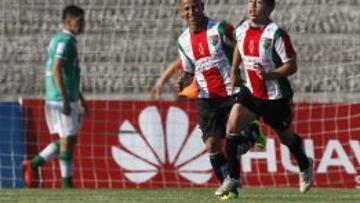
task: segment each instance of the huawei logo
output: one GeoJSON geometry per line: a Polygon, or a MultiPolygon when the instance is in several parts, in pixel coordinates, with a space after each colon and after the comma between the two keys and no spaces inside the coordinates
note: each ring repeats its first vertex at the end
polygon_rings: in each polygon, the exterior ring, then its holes
{"type": "Polygon", "coordinates": [[[205,147],[201,139],[201,133],[196,127],[189,132],[189,119],[186,113],[178,107],[170,107],[166,113],[166,117],[163,121],[157,106],[150,106],[142,110],[138,118],[139,129],[135,128],[127,119],[120,126],[118,137],[120,145],[116,146],[112,146],[112,156],[116,163],[123,169],[125,178],[134,183],[145,183],[158,175],[182,177],[191,182],[197,184],[205,184],[212,176],[211,166],[208,159],[208,155],[205,152],[205,147]]]}

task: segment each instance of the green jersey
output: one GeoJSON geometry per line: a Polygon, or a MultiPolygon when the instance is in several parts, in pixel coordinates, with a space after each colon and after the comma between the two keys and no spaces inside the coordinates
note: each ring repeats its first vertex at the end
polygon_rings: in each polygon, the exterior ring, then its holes
{"type": "Polygon", "coordinates": [[[75,37],[69,32],[65,30],[65,31],[57,33],[52,39],[49,46],[46,67],[46,101],[62,101],[62,96],[59,89],[55,83],[54,72],[54,64],[56,59],[62,59],[61,75],[64,87],[70,102],[74,102],[78,101],[79,97],[80,85],[80,72],[78,60],[78,56],[75,37]]]}

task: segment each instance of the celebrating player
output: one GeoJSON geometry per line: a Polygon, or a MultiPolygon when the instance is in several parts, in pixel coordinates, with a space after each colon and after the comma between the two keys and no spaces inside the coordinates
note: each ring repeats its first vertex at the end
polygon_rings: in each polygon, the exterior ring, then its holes
{"type": "MultiPolygon", "coordinates": [[[[237,96],[237,100],[238,104],[234,105],[229,117],[228,132],[236,134],[236,128],[239,123],[243,123],[260,116],[264,119],[265,123],[275,130],[282,143],[288,147],[291,153],[297,161],[300,169],[299,188],[301,193],[306,192],[312,184],[313,178],[313,160],[307,157],[302,146],[302,140],[300,136],[293,132],[291,128],[292,114],[292,102],[293,92],[287,77],[293,74],[297,71],[296,56],[288,34],[270,19],[270,15],[275,7],[275,0],[248,0],[248,19],[235,29],[235,33],[237,42],[237,49],[234,51],[231,75],[231,82],[233,87],[238,77],[236,73],[241,62],[243,62],[244,71],[246,79],[246,87],[237,96]]],[[[238,178],[230,173],[229,176],[235,180],[238,178]]],[[[227,187],[228,191],[231,191],[231,187],[227,187]]]]}
{"type": "MultiPolygon", "coordinates": [[[[235,102],[234,93],[238,93],[241,90],[236,86],[233,91],[231,84],[230,76],[233,48],[235,45],[235,41],[233,37],[233,27],[230,25],[205,16],[204,11],[204,3],[200,0],[180,0],[180,13],[182,17],[186,22],[188,27],[180,36],[177,41],[178,51],[181,61],[181,66],[183,73],[178,82],[176,89],[179,92],[192,83],[194,76],[198,87],[198,116],[200,128],[203,134],[203,140],[210,155],[210,161],[216,176],[220,182],[224,181],[226,169],[226,160],[221,148],[221,139],[226,133],[226,125],[229,112],[235,102]]],[[[216,190],[215,195],[222,195],[223,191],[216,190]]],[[[247,136],[252,136],[253,131],[247,131],[247,136]]],[[[232,192],[237,195],[237,188],[233,188],[232,192]]],[[[259,127],[256,123],[256,133],[259,133],[259,127]]],[[[231,156],[236,158],[237,154],[232,152],[231,156]]]]}
{"type": "Polygon", "coordinates": [[[43,164],[54,159],[59,154],[62,182],[63,188],[69,188],[73,187],[72,179],[73,173],[73,150],[80,124],[80,115],[87,112],[87,106],[85,100],[80,91],[80,71],[76,41],[76,35],[82,33],[85,25],[84,16],[84,10],[79,7],[71,5],[64,8],[62,16],[64,27],[63,31],[56,34],[52,39],[48,49],[48,56],[46,66],[46,100],[45,111],[47,124],[51,134],[58,134],[60,139],[51,143],[35,157],[31,160],[25,160],[24,163],[25,180],[26,186],[31,187],[34,172],[43,164]]]}

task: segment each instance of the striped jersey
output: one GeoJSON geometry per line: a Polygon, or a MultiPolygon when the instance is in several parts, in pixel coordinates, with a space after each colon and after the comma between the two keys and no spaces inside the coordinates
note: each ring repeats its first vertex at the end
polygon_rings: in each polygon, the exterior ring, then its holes
{"type": "Polygon", "coordinates": [[[78,60],[78,55],[76,41],[75,36],[65,29],[64,31],[57,33],[52,39],[48,48],[48,51],[46,67],[46,101],[62,101],[62,96],[59,89],[56,85],[53,72],[54,72],[54,68],[55,60],[59,58],[63,60],[61,71],[61,75],[63,82],[64,87],[67,94],[68,98],[71,102],[75,102],[79,99],[80,83],[80,70],[78,60]]]}
{"type": "Polygon", "coordinates": [[[243,64],[244,67],[243,74],[245,74],[246,85],[255,97],[270,100],[292,97],[293,92],[288,79],[284,77],[274,80],[263,81],[256,73],[254,66],[256,63],[260,63],[265,69],[265,71],[269,72],[279,67],[293,59],[296,55],[292,45],[288,34],[276,24],[272,22],[262,28],[254,28],[250,26],[250,21],[246,20],[234,30],[238,50],[239,49],[243,64]]]}
{"type": "MultiPolygon", "coordinates": [[[[179,36],[177,43],[178,51],[181,61],[181,68],[186,72],[194,74],[198,88],[198,98],[213,98],[226,97],[232,95],[230,80],[230,74],[233,49],[235,42],[233,35],[234,28],[230,25],[223,22],[220,22],[214,19],[207,18],[207,24],[205,28],[198,32],[194,33],[187,29],[179,36]]],[[[238,92],[238,89],[235,89],[234,93],[238,92]]]]}

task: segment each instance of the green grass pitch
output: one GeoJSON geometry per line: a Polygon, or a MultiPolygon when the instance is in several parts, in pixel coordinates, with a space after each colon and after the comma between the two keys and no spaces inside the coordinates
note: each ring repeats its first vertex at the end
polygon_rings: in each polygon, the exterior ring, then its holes
{"type": "MultiPolygon", "coordinates": [[[[0,202],[3,203],[28,203],[50,203],[54,202],[75,203],[95,203],[99,202],[134,203],[198,203],[221,202],[213,194],[214,188],[208,189],[122,189],[95,189],[91,190],[87,189],[62,190],[58,189],[4,189],[0,190],[0,202]]],[[[360,190],[350,189],[322,189],[314,188],[309,192],[305,194],[301,194],[294,188],[246,188],[241,190],[239,198],[235,200],[224,202],[255,203],[341,203],[360,203],[360,190]]]]}

